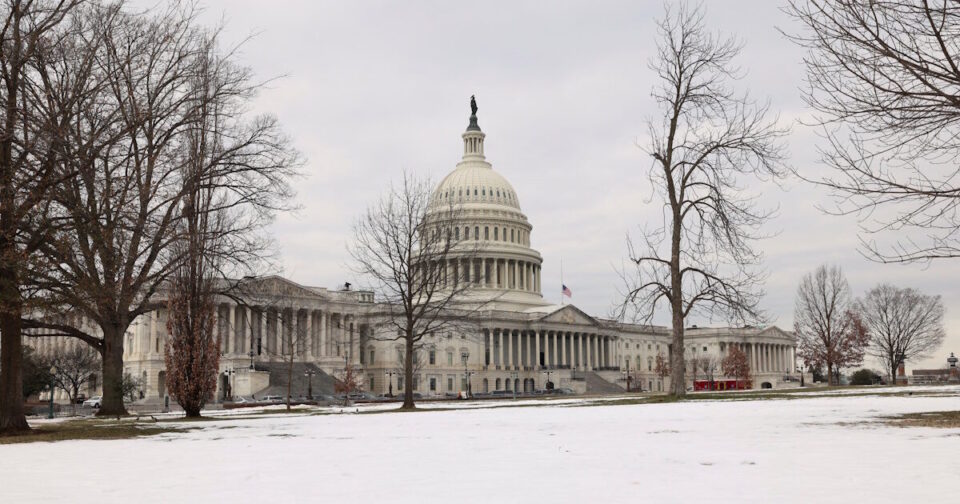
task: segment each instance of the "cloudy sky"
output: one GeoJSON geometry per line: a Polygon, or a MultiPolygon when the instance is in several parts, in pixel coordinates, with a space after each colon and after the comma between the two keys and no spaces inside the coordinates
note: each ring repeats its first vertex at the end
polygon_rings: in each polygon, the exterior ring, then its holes
{"type": "MultiPolygon", "coordinates": [[[[346,248],[353,220],[406,168],[438,181],[456,165],[462,149],[460,134],[467,126],[469,95],[476,94],[489,162],[515,186],[523,210],[533,225],[532,244],[543,254],[543,288],[546,298],[559,302],[561,257],[565,283],[573,290],[573,302],[591,314],[605,315],[618,300],[618,269],[626,255],[625,237],[659,221],[661,212],[646,177],[651,162],[636,145],[646,143],[644,121],[658,113],[650,94],[654,76],[646,65],[655,52],[655,18],[661,14],[661,2],[370,2],[200,0],[205,24],[226,23],[225,38],[232,43],[254,36],[244,43],[237,58],[264,79],[276,77],[258,98],[256,108],[276,114],[307,160],[303,178],[297,181],[299,213],[278,219],[274,229],[284,275],[302,284],[331,287],[352,280],[346,248]]],[[[949,338],[941,351],[923,365],[941,367],[949,351],[960,351],[960,288],[956,283],[959,263],[940,262],[927,266],[886,266],[868,262],[857,251],[857,220],[824,215],[815,206],[828,201],[823,191],[791,179],[780,186],[757,184],[749,189],[761,193],[764,202],[781,210],[767,228],[777,236],[760,243],[770,275],[763,305],[778,326],[791,329],[795,288],[802,275],[825,262],[841,264],[857,296],[882,280],[944,296],[949,338]]],[[[789,139],[790,161],[805,173],[817,174],[815,131],[796,123],[807,115],[798,91],[803,81],[802,53],[777,31],[794,29],[777,0],[708,2],[706,19],[710,28],[739,38],[745,44],[738,62],[747,73],[737,86],[767,100],[793,130],[789,139]]]]}

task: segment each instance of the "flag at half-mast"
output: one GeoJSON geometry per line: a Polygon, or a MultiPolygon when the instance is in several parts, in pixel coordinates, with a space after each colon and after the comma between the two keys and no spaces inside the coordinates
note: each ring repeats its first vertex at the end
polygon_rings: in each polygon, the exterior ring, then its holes
{"type": "Polygon", "coordinates": [[[572,296],[572,291],[564,284],[562,284],[562,295],[567,296],[565,297],[571,298],[572,296]]]}

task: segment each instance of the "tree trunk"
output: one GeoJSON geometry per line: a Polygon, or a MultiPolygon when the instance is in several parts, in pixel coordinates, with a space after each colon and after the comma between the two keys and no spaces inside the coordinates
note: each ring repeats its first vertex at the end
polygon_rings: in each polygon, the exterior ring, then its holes
{"type": "MultiPolygon", "coordinates": [[[[17,285],[17,274],[10,268],[4,268],[0,273],[0,433],[6,433],[29,430],[29,426],[25,417],[22,378],[22,351],[21,320],[22,302],[17,285]]],[[[0,258],[8,257],[7,253],[12,251],[0,250],[0,258]]]]}
{"type": "Polygon", "coordinates": [[[685,382],[684,355],[684,325],[682,280],[680,272],[680,256],[681,218],[678,205],[673,205],[675,209],[673,219],[671,266],[671,286],[672,338],[673,352],[671,356],[671,395],[680,397],[684,396],[686,391],[685,382]]]}
{"type": "Polygon", "coordinates": [[[405,340],[406,352],[404,362],[404,374],[405,378],[404,399],[401,409],[415,409],[413,394],[413,344],[412,331],[409,331],[405,340]]]}
{"type": "Polygon", "coordinates": [[[828,386],[830,386],[835,385],[834,380],[833,368],[832,363],[827,362],[828,380],[828,386]]]}
{"type": "Polygon", "coordinates": [[[101,327],[103,331],[103,343],[101,352],[102,358],[102,385],[103,389],[101,407],[97,413],[98,416],[124,416],[128,414],[124,406],[122,385],[123,375],[123,335],[126,331],[126,327],[113,326],[101,327]]]}

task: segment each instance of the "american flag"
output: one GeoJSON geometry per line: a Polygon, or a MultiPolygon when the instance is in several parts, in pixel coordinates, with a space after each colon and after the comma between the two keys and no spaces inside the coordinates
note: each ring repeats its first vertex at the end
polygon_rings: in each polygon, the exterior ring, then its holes
{"type": "Polygon", "coordinates": [[[562,286],[562,295],[567,297],[570,298],[572,297],[572,292],[564,283],[562,286]]]}

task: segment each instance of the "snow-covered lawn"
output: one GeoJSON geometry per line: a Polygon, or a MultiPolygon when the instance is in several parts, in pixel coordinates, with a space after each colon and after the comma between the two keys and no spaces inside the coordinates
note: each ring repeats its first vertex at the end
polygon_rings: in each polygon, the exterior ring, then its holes
{"type": "Polygon", "coordinates": [[[837,393],[812,394],[796,400],[705,401],[636,405],[604,405],[601,400],[585,406],[583,400],[529,401],[526,407],[489,407],[512,405],[510,400],[487,403],[429,406],[429,411],[383,414],[384,405],[359,408],[371,414],[269,414],[239,419],[234,411],[217,421],[187,424],[192,430],[127,440],[0,445],[0,502],[272,503],[277,502],[454,502],[458,503],[561,502],[937,502],[955,498],[960,484],[960,429],[898,428],[877,422],[878,417],[903,413],[960,409],[960,387],[927,388],[907,397],[881,389],[869,397],[837,393]]]}

